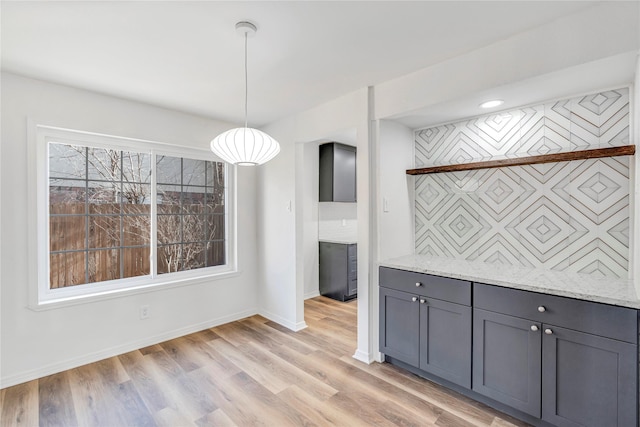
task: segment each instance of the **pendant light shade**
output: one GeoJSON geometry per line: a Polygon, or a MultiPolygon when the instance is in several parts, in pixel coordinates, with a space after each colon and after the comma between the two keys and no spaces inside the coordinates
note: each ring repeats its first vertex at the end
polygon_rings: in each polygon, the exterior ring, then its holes
{"type": "Polygon", "coordinates": [[[238,165],[259,165],[265,163],[273,158],[279,153],[280,149],[278,142],[267,134],[257,129],[244,127],[229,130],[219,135],[211,141],[211,149],[214,153],[227,162],[238,165]]]}
{"type": "Polygon", "coordinates": [[[247,38],[255,34],[257,29],[255,25],[246,21],[241,21],[236,24],[236,29],[238,33],[244,37],[245,54],[244,58],[245,74],[245,126],[241,128],[237,128],[229,130],[215,137],[211,142],[211,150],[219,157],[225,161],[232,164],[250,166],[262,164],[272,159],[279,153],[280,149],[279,143],[274,139],[262,131],[247,126],[248,114],[248,77],[247,54],[247,38]]]}

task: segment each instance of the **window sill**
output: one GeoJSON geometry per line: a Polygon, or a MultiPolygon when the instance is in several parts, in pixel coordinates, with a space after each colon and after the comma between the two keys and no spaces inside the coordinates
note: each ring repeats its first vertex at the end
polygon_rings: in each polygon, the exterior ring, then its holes
{"type": "Polygon", "coordinates": [[[194,277],[173,279],[156,280],[152,282],[138,285],[121,289],[107,290],[90,294],[84,295],[71,296],[43,301],[32,302],[27,307],[34,311],[43,311],[96,302],[112,299],[153,292],[166,290],[181,287],[202,284],[207,282],[227,279],[237,277],[242,273],[238,270],[228,270],[230,271],[216,273],[194,277]]]}

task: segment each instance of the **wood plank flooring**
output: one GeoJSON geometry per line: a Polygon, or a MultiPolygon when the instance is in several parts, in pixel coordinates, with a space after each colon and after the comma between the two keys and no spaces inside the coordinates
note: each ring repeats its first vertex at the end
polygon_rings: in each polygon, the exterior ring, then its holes
{"type": "Polygon", "coordinates": [[[262,426],[474,426],[501,427],[527,425],[494,410],[388,364],[364,364],[351,358],[356,346],[356,302],[340,303],[321,296],[305,301],[305,319],[309,327],[296,333],[258,316],[213,328],[6,389],[0,391],[0,426],[262,426]]]}

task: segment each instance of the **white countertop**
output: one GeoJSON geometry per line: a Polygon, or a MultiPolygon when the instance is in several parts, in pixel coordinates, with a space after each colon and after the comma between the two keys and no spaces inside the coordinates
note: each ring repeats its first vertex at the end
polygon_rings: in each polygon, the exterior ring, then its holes
{"type": "Polygon", "coordinates": [[[410,255],[402,257],[386,260],[379,263],[380,266],[460,279],[517,289],[561,296],[609,304],[640,309],[640,300],[633,281],[620,279],[600,278],[584,274],[553,271],[521,267],[491,264],[474,261],[458,260],[450,258],[434,257],[426,255],[410,255]]]}
{"type": "Polygon", "coordinates": [[[319,239],[319,242],[333,243],[342,244],[356,244],[357,240],[346,238],[333,237],[329,239],[322,239],[324,238],[319,239]]]}

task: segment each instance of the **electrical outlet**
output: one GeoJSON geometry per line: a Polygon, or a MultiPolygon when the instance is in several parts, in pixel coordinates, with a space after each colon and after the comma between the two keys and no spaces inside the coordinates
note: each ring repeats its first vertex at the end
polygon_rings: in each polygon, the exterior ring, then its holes
{"type": "Polygon", "coordinates": [[[150,314],[150,310],[148,305],[141,305],[139,311],[140,319],[145,319],[149,318],[150,314]]]}

